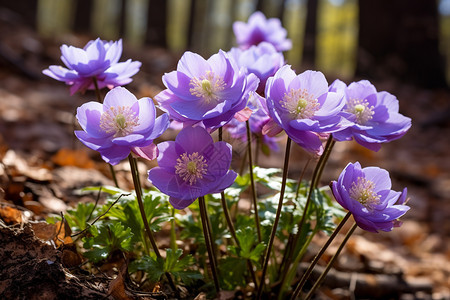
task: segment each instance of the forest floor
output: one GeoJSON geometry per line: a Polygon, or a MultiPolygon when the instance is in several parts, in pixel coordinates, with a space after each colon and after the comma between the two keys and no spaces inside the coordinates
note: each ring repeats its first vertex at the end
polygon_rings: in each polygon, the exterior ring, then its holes
{"type": "MultiPolygon", "coordinates": [[[[89,185],[112,184],[107,167],[96,152],[89,150],[76,140],[73,134],[76,108],[87,101],[96,100],[93,93],[70,95],[66,85],[43,76],[41,71],[52,64],[60,64],[59,46],[64,42],[43,40],[26,27],[14,27],[14,23],[1,20],[0,29],[0,242],[0,294],[2,299],[51,299],[57,295],[62,299],[98,299],[105,298],[128,299],[113,294],[125,286],[119,276],[114,280],[103,277],[94,279],[79,268],[80,258],[74,248],[68,245],[44,243],[57,235],[64,239],[68,236],[54,226],[46,227],[39,222],[53,215],[58,215],[81,201],[96,201],[91,197],[77,195],[76,190],[89,185]]],[[[450,299],[450,158],[450,92],[446,90],[426,90],[392,80],[374,83],[378,90],[388,90],[400,99],[400,112],[413,119],[413,127],[403,138],[386,145],[377,153],[371,152],[354,143],[338,143],[334,149],[322,180],[323,185],[335,179],[348,162],[360,161],[363,166],[375,165],[390,170],[394,191],[408,186],[411,210],[403,217],[403,226],[388,233],[373,234],[357,230],[319,293],[318,298],[344,299],[348,298],[367,299],[388,297],[394,299],[450,299]]],[[[177,58],[164,50],[150,48],[134,50],[127,48],[123,57],[139,60],[144,64],[128,88],[138,97],[153,96],[163,88],[161,80],[162,73],[175,69],[177,58]]],[[[289,175],[296,179],[304,165],[306,154],[297,147],[293,147],[289,175]]],[[[118,164],[119,186],[131,188],[131,178],[126,164],[118,164]]],[[[283,154],[279,152],[265,158],[263,166],[281,167],[283,154]]],[[[87,41],[86,36],[65,36],[64,43],[82,45],[87,41]]],[[[157,294],[133,295],[129,299],[159,298],[157,294]]],[[[319,236],[313,243],[319,248],[325,237],[319,236]]],[[[149,169],[155,162],[142,162],[149,169]]],[[[333,246],[326,256],[333,254],[333,246]]]]}

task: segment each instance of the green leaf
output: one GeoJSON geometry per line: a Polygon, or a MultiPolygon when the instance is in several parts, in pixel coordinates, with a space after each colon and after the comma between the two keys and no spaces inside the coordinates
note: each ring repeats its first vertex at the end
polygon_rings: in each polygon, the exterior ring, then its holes
{"type": "Polygon", "coordinates": [[[81,188],[83,189],[79,190],[81,193],[90,192],[94,191],[99,192],[99,191],[107,193],[111,195],[122,194],[129,194],[129,192],[113,186],[88,186],[90,187],[81,188]]]}
{"type": "MultiPolygon", "coordinates": [[[[132,239],[134,243],[139,242],[144,243],[144,239],[146,239],[146,235],[144,229],[144,225],[138,203],[134,193],[128,196],[122,197],[118,203],[110,209],[106,216],[107,217],[119,220],[123,224],[132,229],[132,232],[137,233],[132,239]]],[[[170,210],[167,198],[168,197],[156,191],[144,191],[143,198],[144,209],[151,231],[160,231],[162,223],[170,220],[170,210]]],[[[108,203],[104,205],[102,209],[105,211],[110,207],[111,203],[117,199],[117,195],[116,193],[115,198],[109,199],[108,203]]]]}
{"type": "Polygon", "coordinates": [[[92,226],[88,229],[92,237],[85,237],[83,247],[86,249],[92,249],[83,254],[92,261],[95,262],[105,259],[113,252],[117,250],[126,251],[130,251],[132,248],[131,238],[133,235],[130,228],[125,228],[121,223],[117,222],[112,224],[102,224],[98,226],[92,226]]]}
{"type": "Polygon", "coordinates": [[[181,258],[183,252],[181,249],[173,250],[169,248],[166,251],[166,258],[153,258],[145,255],[142,259],[133,262],[130,266],[130,271],[133,272],[137,270],[142,270],[148,273],[150,281],[154,282],[158,282],[163,274],[167,272],[173,274],[177,278],[181,279],[184,283],[188,285],[202,278],[202,275],[197,270],[193,270],[194,260],[191,255],[187,255],[181,258]]]}
{"type": "Polygon", "coordinates": [[[69,209],[66,215],[64,216],[73,232],[84,230],[87,226],[88,218],[90,215],[92,220],[98,214],[95,212],[93,213],[95,205],[94,203],[79,203],[75,209],[69,209]]]}
{"type": "Polygon", "coordinates": [[[161,258],[153,258],[149,256],[145,255],[140,259],[132,262],[129,267],[130,272],[134,272],[138,270],[145,271],[147,274],[150,281],[154,283],[160,281],[162,275],[165,273],[164,268],[164,259],[160,257],[161,258]]]}
{"type": "Polygon", "coordinates": [[[260,259],[262,255],[266,248],[266,245],[262,243],[258,243],[255,248],[250,252],[249,259],[256,262],[260,261],[260,259]]]}
{"type": "Polygon", "coordinates": [[[258,243],[256,236],[256,232],[253,228],[249,226],[242,229],[237,229],[236,234],[240,247],[233,246],[229,246],[228,248],[232,254],[244,259],[249,259],[259,264],[261,254],[265,249],[266,247],[264,243],[258,243]]]}
{"type": "Polygon", "coordinates": [[[237,286],[246,287],[245,275],[246,271],[247,271],[246,260],[241,258],[229,256],[219,262],[220,275],[219,279],[221,280],[221,286],[228,290],[234,290],[237,286]]]}

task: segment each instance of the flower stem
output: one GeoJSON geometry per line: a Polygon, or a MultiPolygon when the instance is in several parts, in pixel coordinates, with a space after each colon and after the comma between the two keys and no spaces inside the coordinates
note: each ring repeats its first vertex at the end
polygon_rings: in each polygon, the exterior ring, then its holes
{"type": "Polygon", "coordinates": [[[310,299],[310,298],[318,287],[319,287],[325,277],[331,268],[334,262],[344,247],[350,237],[357,227],[357,224],[355,223],[348,232],[336,252],[327,265],[326,268],[317,280],[311,289],[308,293],[305,298],[305,300],[310,299]]]}
{"type": "MultiPolygon", "coordinates": [[[[237,246],[240,247],[240,244],[237,238],[235,229],[232,220],[232,218],[227,205],[224,192],[221,192],[221,203],[224,213],[228,227],[233,238],[237,246]]],[[[248,259],[247,262],[247,266],[251,276],[256,288],[258,287],[256,276],[254,271],[252,262],[248,259]]],[[[218,131],[218,141],[222,141],[223,139],[223,130],[221,126],[218,131]]],[[[241,166],[240,174],[242,174],[244,168],[246,155],[241,166]]],[[[236,206],[237,208],[237,203],[236,206]]]]}
{"type": "Polygon", "coordinates": [[[100,103],[102,103],[102,99],[100,91],[98,84],[97,78],[94,75],[92,78],[95,89],[96,97],[97,97],[97,101],[100,103]]]}
{"type": "MultiPolygon", "coordinates": [[[[225,217],[228,227],[232,236],[238,245],[238,239],[237,241],[236,233],[232,220],[226,201],[225,196],[225,194],[222,190],[221,195],[221,203],[222,207],[225,217]]],[[[219,130],[219,135],[218,137],[219,141],[222,141],[222,127],[220,127],[219,130]]]]}
{"type": "Polygon", "coordinates": [[[175,250],[179,248],[178,247],[176,243],[176,239],[175,222],[175,210],[172,206],[171,211],[171,216],[172,218],[170,222],[171,226],[170,231],[170,245],[171,249],[175,250]]]}
{"type": "Polygon", "coordinates": [[[257,195],[253,172],[253,163],[251,142],[251,132],[249,124],[249,123],[248,119],[246,122],[247,136],[247,148],[249,164],[249,169],[250,179],[252,191],[252,197],[255,216],[255,221],[258,239],[259,242],[263,241],[262,240],[260,224],[257,201],[257,195]]]}
{"type": "Polygon", "coordinates": [[[208,253],[210,265],[216,291],[218,293],[220,292],[220,288],[219,284],[215,257],[212,242],[210,229],[208,225],[208,216],[204,197],[198,197],[200,211],[201,219],[205,241],[206,246],[208,253]]]}
{"type": "Polygon", "coordinates": [[[308,208],[311,201],[311,198],[314,190],[317,186],[325,164],[328,158],[333,146],[335,142],[334,143],[333,139],[331,135],[328,139],[325,147],[324,152],[320,158],[314,170],[309,189],[305,205],[300,223],[298,225],[297,233],[294,237],[287,259],[285,267],[284,273],[288,272],[288,270],[292,261],[292,258],[295,247],[297,245],[299,237],[300,237],[302,228],[305,222],[308,208]]]}
{"type": "Polygon", "coordinates": [[[262,140],[261,142],[261,137],[257,136],[256,137],[256,144],[254,164],[257,165],[258,165],[259,159],[259,149],[261,148],[262,140]]]}
{"type": "Polygon", "coordinates": [[[289,160],[291,144],[291,139],[288,137],[286,145],[285,158],[283,170],[282,181],[280,192],[280,196],[275,218],[271,233],[265,255],[259,288],[258,287],[257,300],[261,299],[262,294],[269,260],[270,259],[270,255],[276,234],[278,223],[280,218],[283,201],[286,184],[288,169],[289,160]]]}
{"type": "Polygon", "coordinates": [[[333,139],[331,135],[328,139],[323,153],[318,162],[314,171],[310,186],[301,221],[298,225],[298,230],[294,245],[295,245],[297,240],[300,235],[301,230],[305,222],[308,207],[311,201],[311,197],[314,190],[317,186],[325,164],[333,147],[335,142],[334,143],[333,139]]]}
{"type": "MultiPolygon", "coordinates": [[[[286,272],[281,273],[286,264],[287,260],[288,257],[292,257],[292,254],[289,253],[294,250],[292,246],[292,243],[294,238],[294,234],[290,232],[288,239],[288,241],[285,247],[285,253],[284,253],[282,261],[279,267],[279,273],[282,274],[281,285],[282,287],[283,282],[285,279],[286,272]]],[[[297,202],[300,190],[302,180],[303,180],[304,175],[311,160],[311,158],[309,158],[306,162],[298,181],[296,190],[295,201],[297,202]]],[[[291,214],[290,219],[291,224],[293,221],[293,215],[291,214]]]]}
{"type": "MultiPolygon", "coordinates": [[[[100,90],[98,84],[97,79],[94,75],[92,78],[95,89],[96,96],[99,103],[102,103],[102,98],[100,92],[100,90]]],[[[118,182],[117,180],[116,173],[113,166],[110,164],[108,164],[109,166],[112,177],[113,180],[116,187],[119,188],[118,182]]]]}
{"type": "MultiPolygon", "coordinates": [[[[278,299],[284,299],[284,292],[287,284],[290,283],[295,276],[296,272],[296,268],[290,268],[285,274],[280,284],[280,290],[278,299]]],[[[317,224],[305,242],[302,246],[293,263],[294,266],[298,264],[300,260],[301,260],[306,252],[307,249],[315,235],[318,231],[318,227],[317,224]]]]}
{"type": "MultiPolygon", "coordinates": [[[[137,165],[136,159],[134,159],[131,154],[128,156],[131,169],[131,172],[135,189],[137,201],[138,201],[139,208],[143,222],[145,230],[150,241],[153,249],[157,257],[160,259],[161,255],[152,232],[149,225],[148,220],[145,213],[145,210],[142,198],[142,192],[137,165]]],[[[169,284],[174,291],[174,292],[178,292],[172,278],[169,273],[166,272],[165,274],[168,280],[169,284]]]]}
{"type": "Polygon", "coordinates": [[[305,173],[311,160],[311,158],[308,158],[307,162],[306,162],[301,174],[298,181],[296,191],[295,199],[297,202],[299,194],[302,181],[305,173]]]}
{"type": "Polygon", "coordinates": [[[293,293],[291,299],[296,299],[299,295],[303,287],[303,286],[310,275],[315,266],[321,257],[342,228],[343,226],[349,218],[351,214],[352,213],[348,212],[336,228],[325,244],[324,244],[320,250],[316,255],[314,259],[311,263],[308,268],[303,275],[301,279],[293,293]]]}

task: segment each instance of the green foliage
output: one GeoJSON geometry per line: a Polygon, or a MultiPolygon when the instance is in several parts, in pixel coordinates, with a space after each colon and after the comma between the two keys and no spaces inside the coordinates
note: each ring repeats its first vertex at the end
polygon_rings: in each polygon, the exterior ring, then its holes
{"type": "Polygon", "coordinates": [[[236,231],[236,235],[239,242],[240,247],[234,246],[229,246],[229,251],[233,254],[239,257],[244,259],[248,259],[254,262],[259,263],[260,258],[265,249],[266,245],[263,243],[258,243],[256,233],[254,226],[250,227],[247,227],[243,229],[239,229],[236,231]]]}
{"type": "Polygon", "coordinates": [[[239,286],[244,287],[246,284],[245,276],[247,269],[246,261],[244,259],[237,257],[229,256],[219,261],[219,265],[221,285],[224,289],[228,290],[232,290],[239,286]]]}
{"type": "MultiPolygon", "coordinates": [[[[139,242],[143,243],[146,236],[143,222],[135,193],[131,193],[114,187],[87,187],[82,190],[83,192],[100,191],[107,193],[109,195],[106,204],[95,210],[98,215],[105,213],[104,218],[112,222],[115,221],[119,221],[131,230],[135,234],[132,238],[132,242],[135,243],[139,242]],[[120,197],[119,201],[112,206],[112,204],[120,197]]],[[[154,190],[143,190],[143,200],[144,208],[151,230],[155,232],[160,230],[163,223],[171,220],[170,211],[170,207],[168,202],[168,198],[166,195],[154,190]]],[[[69,213],[69,218],[72,216],[69,213]]]]}
{"type": "Polygon", "coordinates": [[[223,259],[219,262],[222,284],[228,289],[232,289],[238,286],[245,286],[246,282],[246,275],[248,272],[247,265],[247,261],[251,261],[255,265],[259,265],[261,257],[266,249],[266,244],[258,242],[256,232],[253,226],[248,226],[244,228],[236,230],[236,235],[239,242],[239,246],[228,246],[228,250],[231,255],[223,259]]]}
{"type": "MultiPolygon", "coordinates": [[[[130,228],[131,228],[132,232],[137,233],[133,238],[133,242],[143,242],[146,237],[144,226],[140,211],[139,206],[134,194],[130,197],[122,197],[121,201],[112,207],[106,215],[108,217],[112,219],[116,219],[130,228]]],[[[143,201],[145,213],[149,223],[150,229],[155,232],[161,230],[161,224],[170,220],[171,219],[169,206],[167,198],[165,195],[155,191],[144,191],[143,196],[143,201]]],[[[107,204],[103,206],[102,210],[106,210],[112,203],[112,199],[110,199],[107,204]]]]}
{"type": "MultiPolygon", "coordinates": [[[[87,187],[82,192],[102,192],[107,194],[106,203],[97,207],[92,203],[80,204],[74,209],[68,211],[66,218],[73,231],[87,230],[88,235],[83,238],[84,255],[95,263],[109,258],[114,251],[134,252],[128,257],[137,257],[129,266],[129,272],[144,271],[151,282],[160,282],[164,273],[169,273],[188,286],[203,278],[198,267],[206,268],[207,253],[197,200],[181,213],[173,213],[167,196],[155,190],[143,190],[144,208],[152,231],[159,231],[164,224],[173,223],[178,229],[171,230],[172,240],[178,238],[193,246],[193,255],[183,255],[183,251],[173,242],[171,248],[167,249],[165,258],[146,255],[142,256],[143,244],[148,243],[135,194],[113,187],[87,187]],[[92,222],[97,216],[101,216],[92,227],[88,221],[92,222]]],[[[280,196],[279,192],[282,181],[280,168],[261,168],[254,166],[254,179],[258,186],[258,207],[263,241],[259,243],[256,232],[254,215],[249,212],[232,213],[239,246],[233,244],[224,215],[220,194],[205,195],[214,243],[218,246],[223,244],[228,253],[222,255],[218,261],[219,277],[222,288],[232,290],[238,286],[245,287],[251,279],[248,267],[250,262],[256,270],[261,268],[261,259],[265,252],[267,243],[273,225],[280,196]]],[[[311,198],[311,204],[307,211],[298,242],[295,246],[295,253],[299,253],[318,231],[323,231],[329,234],[335,227],[334,221],[344,216],[344,210],[329,197],[329,187],[314,189],[311,198]]],[[[308,183],[302,182],[299,187],[296,181],[287,179],[281,214],[276,234],[279,243],[286,244],[289,238],[298,231],[298,225],[302,217],[309,190],[308,183]]],[[[238,203],[245,197],[249,198],[250,179],[249,174],[237,177],[233,185],[225,190],[225,197],[228,208],[233,212],[237,209],[238,203]]],[[[271,279],[278,278],[278,270],[270,264],[269,271],[271,279]]]]}
{"type": "Polygon", "coordinates": [[[161,276],[166,272],[171,274],[178,278],[187,285],[190,285],[197,280],[203,279],[201,275],[198,271],[193,269],[193,266],[195,261],[191,255],[187,255],[182,258],[183,252],[181,249],[174,250],[170,249],[166,249],[166,258],[158,257],[160,258],[155,258],[148,256],[144,256],[139,260],[133,262],[130,266],[130,271],[134,272],[138,270],[145,271],[148,275],[150,281],[157,282],[161,280],[161,276]]]}
{"type": "Polygon", "coordinates": [[[94,203],[78,203],[77,208],[67,211],[65,218],[72,230],[73,231],[80,231],[85,229],[88,225],[89,218],[92,219],[95,217],[94,211],[95,205],[94,203]]]}
{"type": "Polygon", "coordinates": [[[133,235],[130,228],[125,228],[121,223],[117,222],[112,224],[103,224],[99,226],[92,226],[88,229],[91,236],[83,238],[84,243],[83,247],[90,250],[84,253],[85,256],[95,263],[107,258],[112,253],[117,250],[126,251],[130,251],[132,248],[132,243],[131,238],[133,235]]]}

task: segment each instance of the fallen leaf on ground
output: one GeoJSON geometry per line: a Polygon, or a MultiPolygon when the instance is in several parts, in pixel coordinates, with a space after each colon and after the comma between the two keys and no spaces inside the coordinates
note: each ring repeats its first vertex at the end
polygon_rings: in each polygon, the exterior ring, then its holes
{"type": "Polygon", "coordinates": [[[0,218],[8,225],[20,223],[23,221],[22,214],[22,212],[12,207],[8,206],[0,206],[0,218]]]}
{"type": "Polygon", "coordinates": [[[90,159],[87,153],[84,149],[72,149],[62,148],[51,158],[54,163],[63,166],[74,166],[82,168],[86,168],[86,169],[95,167],[95,163],[90,159]]]}

